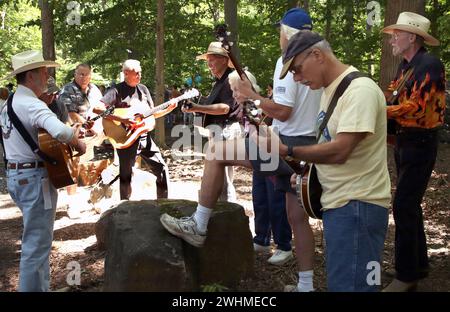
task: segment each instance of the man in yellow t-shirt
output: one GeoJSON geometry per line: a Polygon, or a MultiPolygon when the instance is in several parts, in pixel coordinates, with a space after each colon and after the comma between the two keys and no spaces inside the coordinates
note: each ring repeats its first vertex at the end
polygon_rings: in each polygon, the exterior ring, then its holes
{"type": "MultiPolygon", "coordinates": [[[[363,77],[353,80],[338,101],[335,109],[317,145],[289,147],[280,143],[280,156],[289,156],[316,164],[318,177],[323,189],[322,198],[324,231],[326,243],[326,259],[328,291],[376,291],[378,279],[372,277],[372,271],[375,266],[380,264],[388,222],[388,209],[390,202],[390,182],[387,166],[385,101],[383,93],[371,79],[363,77]]],[[[343,64],[335,57],[329,44],[318,34],[311,32],[300,32],[291,38],[283,57],[283,69],[280,75],[281,80],[290,71],[294,76],[294,80],[315,89],[324,88],[318,120],[318,126],[322,122],[338,85],[349,73],[357,71],[354,67],[343,64]]]]}

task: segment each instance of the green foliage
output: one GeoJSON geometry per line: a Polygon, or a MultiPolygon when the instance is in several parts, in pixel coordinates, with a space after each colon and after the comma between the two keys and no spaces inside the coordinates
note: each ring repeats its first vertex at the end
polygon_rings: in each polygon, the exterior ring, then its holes
{"type": "Polygon", "coordinates": [[[216,283],[212,283],[214,284],[204,285],[201,286],[201,291],[204,292],[224,292],[229,290],[227,287],[216,283]]]}
{"type": "MultiPolygon", "coordinates": [[[[60,84],[72,79],[71,69],[80,62],[91,63],[96,73],[96,82],[104,84],[118,79],[122,61],[128,58],[135,58],[141,61],[143,69],[143,82],[153,90],[155,86],[156,42],[156,0],[122,0],[80,1],[81,25],[69,25],[66,21],[68,14],[67,1],[53,1],[56,49],[58,60],[63,66],[58,71],[57,79],[60,84]]],[[[197,61],[195,57],[204,52],[211,41],[215,40],[213,32],[214,25],[224,21],[223,0],[166,0],[164,26],[164,76],[166,85],[183,85],[188,77],[194,78],[197,73],[202,76],[202,84],[197,87],[206,95],[209,91],[213,80],[204,61],[197,61]]],[[[369,0],[309,0],[309,10],[314,22],[314,29],[327,36],[338,57],[345,62],[373,75],[375,79],[379,78],[383,17],[387,0],[381,0],[381,26],[367,27],[367,15],[366,6],[369,0]]],[[[278,30],[271,25],[281,18],[293,1],[269,0],[240,0],[238,4],[238,42],[242,65],[247,67],[258,79],[258,84],[263,88],[272,81],[273,72],[277,58],[281,55],[278,30]]],[[[0,1],[0,11],[6,10],[6,28],[0,30],[0,55],[3,60],[10,60],[11,55],[30,48],[41,48],[38,1],[32,0],[0,1]]],[[[436,29],[436,35],[441,41],[441,47],[431,50],[440,56],[448,71],[450,67],[450,2],[445,0],[427,0],[427,13],[436,29]]],[[[9,72],[9,62],[1,62],[0,67],[0,78],[9,72]]]]}
{"type": "MultiPolygon", "coordinates": [[[[12,70],[10,60],[13,55],[26,50],[35,49],[41,49],[41,34],[40,27],[35,25],[30,25],[30,23],[40,17],[40,12],[38,8],[31,5],[26,0],[22,0],[18,1],[4,1],[0,6],[0,12],[5,12],[4,21],[0,18],[0,57],[3,61],[0,64],[0,79],[7,75],[12,70]]],[[[8,82],[2,81],[0,85],[6,84],[8,82]]]]}

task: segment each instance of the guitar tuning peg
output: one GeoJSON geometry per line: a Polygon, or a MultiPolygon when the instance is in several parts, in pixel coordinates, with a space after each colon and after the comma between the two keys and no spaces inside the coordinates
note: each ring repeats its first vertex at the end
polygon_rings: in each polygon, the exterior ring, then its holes
{"type": "Polygon", "coordinates": [[[233,46],[234,43],[232,42],[228,43],[231,45],[229,46],[233,46]]]}
{"type": "Polygon", "coordinates": [[[232,33],[228,31],[226,32],[227,36],[230,36],[231,34],[232,33]]]}
{"type": "Polygon", "coordinates": [[[230,46],[229,45],[225,45],[225,49],[229,50],[230,46]]]}
{"type": "Polygon", "coordinates": [[[224,37],[219,37],[219,41],[221,41],[221,43],[224,39],[224,37]]]}

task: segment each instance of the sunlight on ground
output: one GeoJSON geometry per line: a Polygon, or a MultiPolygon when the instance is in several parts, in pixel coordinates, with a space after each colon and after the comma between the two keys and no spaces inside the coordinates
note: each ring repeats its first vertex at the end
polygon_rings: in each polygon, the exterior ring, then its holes
{"type": "Polygon", "coordinates": [[[93,246],[96,242],[96,235],[92,235],[84,239],[72,240],[57,241],[53,241],[52,247],[57,249],[59,253],[64,254],[69,254],[79,252],[85,253],[84,252],[87,247],[93,246]]]}

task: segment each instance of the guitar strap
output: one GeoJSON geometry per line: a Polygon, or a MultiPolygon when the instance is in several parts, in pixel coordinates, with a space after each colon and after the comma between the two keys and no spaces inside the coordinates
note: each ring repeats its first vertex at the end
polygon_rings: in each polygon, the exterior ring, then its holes
{"type": "Polygon", "coordinates": [[[57,161],[44,153],[40,150],[37,144],[25,128],[20,120],[14,111],[12,107],[12,102],[14,93],[7,99],[7,113],[12,123],[26,142],[30,147],[33,152],[39,156],[45,161],[55,165],[57,164],[57,161]]]}
{"type": "Polygon", "coordinates": [[[319,128],[318,134],[316,138],[317,144],[323,132],[326,127],[328,122],[336,107],[338,101],[350,84],[352,80],[362,77],[367,77],[367,75],[358,71],[349,73],[345,76],[338,86],[329,105],[325,116],[319,128]]]}

